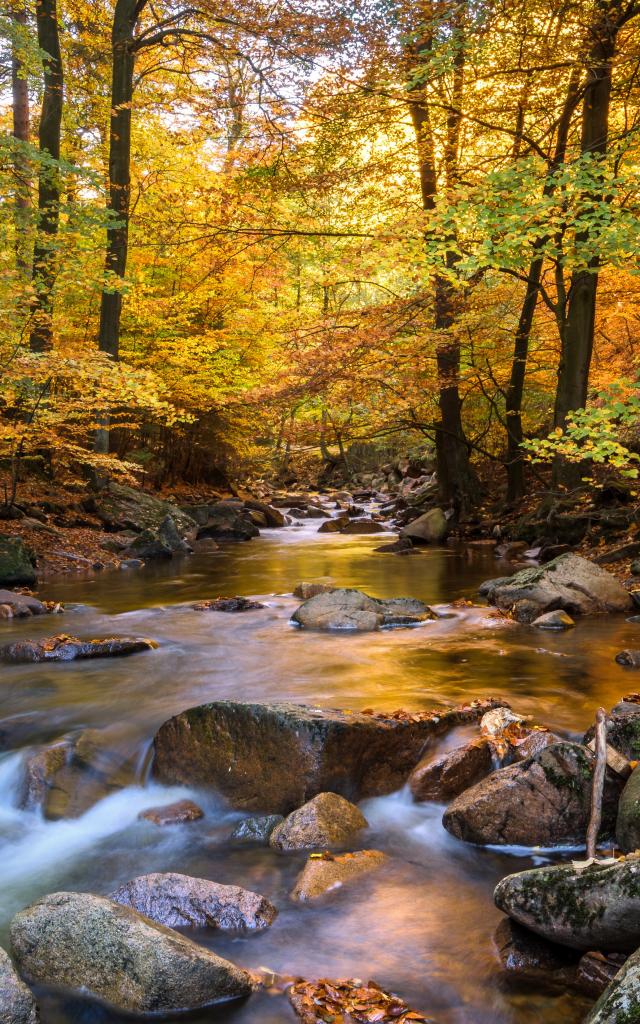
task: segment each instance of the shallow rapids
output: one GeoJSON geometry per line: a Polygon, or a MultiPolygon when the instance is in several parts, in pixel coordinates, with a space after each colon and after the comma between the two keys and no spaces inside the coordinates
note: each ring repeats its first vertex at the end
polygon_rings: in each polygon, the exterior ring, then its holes
{"type": "MultiPolygon", "coordinates": [[[[530,852],[479,850],[454,841],[441,827],[441,805],[414,805],[405,791],[361,805],[371,826],[362,844],[392,854],[387,867],[318,906],[294,906],[286,899],[306,855],[228,846],[227,839],[239,817],[212,794],[154,784],[148,778],[150,743],[156,728],[172,714],[210,699],[289,700],[339,708],[420,709],[502,695],[517,709],[569,736],[584,730],[599,703],[608,707],[635,687],[634,677],[612,661],[616,651],[637,645],[637,627],[620,617],[583,622],[566,634],[550,635],[500,620],[489,609],[449,605],[461,597],[474,597],[481,580],[510,572],[487,551],[441,548],[406,557],[372,552],[386,537],[318,534],[316,520],[206,555],[92,579],[52,579],[41,588],[46,597],[73,605],[62,617],[0,623],[0,643],[62,631],[85,637],[113,634],[146,636],[158,640],[159,650],[126,659],[1,668],[0,673],[0,944],[6,944],[8,923],[14,911],[44,892],[73,888],[106,894],[138,873],[173,870],[256,889],[277,904],[281,914],[268,932],[240,938],[202,932],[196,938],[239,964],[306,976],[373,978],[443,1024],[577,1024],[588,1004],[574,995],[515,989],[504,985],[492,951],[492,934],[500,917],[490,898],[497,879],[534,862],[530,852]],[[21,759],[37,745],[85,727],[99,728],[119,787],[75,820],[51,822],[16,807],[21,759]],[[414,596],[438,607],[446,616],[413,628],[358,635],[307,633],[288,623],[297,602],[290,594],[297,581],[330,575],[339,586],[353,586],[379,597],[414,596]],[[163,829],[137,819],[140,810],[186,796],[196,799],[206,811],[203,821],[163,829]],[[192,610],[192,601],[236,594],[259,598],[267,608],[235,615],[192,610]]],[[[126,1018],[61,994],[41,993],[42,1024],[116,1024],[126,1018]]],[[[248,1024],[295,1021],[287,1000],[262,994],[243,1005],[194,1018],[248,1024]]],[[[472,732],[459,729],[432,748],[455,745],[472,732]]]]}

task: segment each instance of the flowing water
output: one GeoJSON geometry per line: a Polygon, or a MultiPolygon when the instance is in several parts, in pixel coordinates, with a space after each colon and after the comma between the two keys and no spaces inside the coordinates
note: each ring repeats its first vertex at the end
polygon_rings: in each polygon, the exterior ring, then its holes
{"type": "MultiPolygon", "coordinates": [[[[491,939],[500,916],[491,903],[493,887],[501,876],[541,861],[526,851],[480,850],[455,841],[441,828],[442,805],[414,805],[405,791],[362,804],[370,825],[365,844],[391,854],[386,867],[319,906],[292,905],[286,897],[306,855],[228,846],[227,837],[239,818],[211,794],[147,782],[150,742],[157,727],[174,713],[211,699],[290,700],[337,708],[419,709],[501,695],[515,707],[568,736],[578,734],[589,724],[598,705],[610,706],[634,686],[632,677],[612,661],[620,648],[637,645],[637,627],[620,617],[585,621],[567,634],[549,635],[502,621],[485,608],[455,607],[449,616],[416,628],[357,635],[308,633],[290,626],[295,582],[325,575],[379,597],[414,596],[440,606],[474,594],[481,580],[510,571],[487,552],[438,548],[404,558],[372,552],[384,538],[319,534],[313,520],[298,528],[264,532],[260,539],[176,562],[86,579],[49,579],[45,596],[75,605],[63,617],[0,623],[0,643],[62,630],[81,636],[140,635],[157,639],[159,650],[126,659],[0,668],[0,760],[0,944],[7,945],[7,927],[13,912],[45,892],[68,889],[106,893],[139,873],[172,870],[256,889],[279,906],[279,917],[268,932],[240,937],[202,932],[197,940],[239,964],[306,976],[374,978],[444,1024],[578,1024],[588,1003],[573,995],[519,989],[503,983],[491,939]],[[77,819],[53,821],[15,807],[22,757],[41,743],[87,727],[100,729],[102,756],[120,785],[77,819]],[[201,822],[161,829],[137,818],[139,810],[184,796],[194,797],[207,812],[201,822]],[[267,608],[236,615],[194,611],[189,604],[199,599],[236,594],[259,597],[267,608]]],[[[286,998],[262,994],[241,1005],[195,1016],[198,1024],[214,1019],[236,1024],[271,1024],[295,1020],[286,998]]],[[[116,1024],[125,1017],[59,993],[41,992],[42,1024],[116,1024]]],[[[433,747],[434,753],[471,735],[462,728],[433,747]]]]}

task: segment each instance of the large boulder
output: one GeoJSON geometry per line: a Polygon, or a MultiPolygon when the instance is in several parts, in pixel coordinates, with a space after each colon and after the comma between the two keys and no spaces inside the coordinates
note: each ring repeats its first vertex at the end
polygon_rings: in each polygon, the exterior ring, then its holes
{"type": "Polygon", "coordinates": [[[403,626],[416,624],[435,618],[434,612],[423,602],[410,598],[400,598],[384,600],[372,598],[360,591],[353,589],[335,589],[317,594],[302,603],[292,617],[292,621],[303,627],[313,629],[345,629],[361,631],[372,631],[388,626],[403,626]]]}
{"type": "Polygon", "coordinates": [[[37,578],[34,566],[35,558],[20,538],[8,535],[0,535],[0,586],[33,585],[37,578]]]}
{"type": "Polygon", "coordinates": [[[168,1015],[186,1009],[199,1009],[215,1002],[248,995],[253,987],[246,972],[176,932],[162,926],[107,898],[85,893],[58,892],[45,896],[17,914],[11,924],[11,948],[21,973],[33,983],[60,986],[107,1001],[122,1012],[168,1015]]]}
{"type": "Polygon", "coordinates": [[[39,1018],[35,1000],[30,990],[22,981],[14,968],[10,958],[4,949],[0,948],[0,1021],[4,1024],[37,1024],[39,1018]]]}
{"type": "MultiPolygon", "coordinates": [[[[578,743],[561,742],[549,746],[521,762],[498,770],[457,797],[443,815],[444,828],[457,838],[477,844],[539,846],[565,845],[584,842],[590,814],[592,775],[595,761],[592,752],[578,743]]],[[[604,792],[602,828],[605,832],[613,827],[622,780],[607,769],[604,792]]]]}
{"type": "Polygon", "coordinates": [[[368,823],[357,807],[340,795],[329,792],[322,792],[290,814],[287,818],[272,831],[269,841],[271,847],[282,850],[315,849],[328,849],[348,845],[368,823]]]}
{"type": "Polygon", "coordinates": [[[615,577],[594,563],[578,555],[566,553],[542,566],[523,569],[512,576],[488,581],[481,586],[480,592],[494,605],[502,610],[511,612],[520,621],[533,621],[545,612],[561,609],[572,615],[587,615],[609,612],[624,612],[632,606],[633,602],[629,593],[615,577]]]}
{"type": "MultiPolygon", "coordinates": [[[[637,701],[638,695],[633,694],[614,706],[607,718],[607,740],[610,745],[629,760],[640,760],[640,705],[637,701]]],[[[592,726],[585,735],[584,742],[588,743],[592,740],[594,731],[592,726]]]]}
{"type": "Polygon", "coordinates": [[[487,701],[441,711],[389,716],[328,710],[287,703],[257,704],[218,701],[187,710],[166,722],[155,736],[153,773],[162,783],[195,785],[220,792],[236,808],[287,814],[320,792],[334,792],[356,801],[365,797],[388,794],[401,787],[423,753],[427,740],[458,724],[477,721],[492,703],[487,701]]]}
{"type": "Polygon", "coordinates": [[[181,535],[172,516],[167,514],[158,527],[144,529],[131,543],[124,553],[130,557],[139,558],[145,560],[168,559],[178,555],[189,554],[192,550],[191,546],[187,543],[181,535]]]}
{"type": "Polygon", "coordinates": [[[196,527],[195,519],[170,502],[158,499],[141,490],[110,481],[107,487],[84,500],[83,505],[85,509],[98,517],[108,529],[116,531],[132,530],[140,533],[147,529],[157,531],[167,516],[170,516],[181,538],[192,533],[196,527]]]}
{"type": "Polygon", "coordinates": [[[290,895],[294,901],[303,902],[314,900],[336,890],[381,867],[387,859],[384,853],[374,850],[363,850],[335,855],[324,853],[321,857],[311,856],[298,877],[290,895]]]}
{"type": "Polygon", "coordinates": [[[575,867],[571,864],[556,864],[528,870],[507,876],[498,883],[494,895],[496,905],[509,916],[535,933],[559,944],[582,950],[602,949],[613,952],[628,952],[640,946],[640,856],[631,856],[614,862],[594,863],[586,867],[575,867]]]}
{"type": "Polygon", "coordinates": [[[221,501],[207,507],[207,521],[198,528],[197,539],[208,538],[221,541],[246,541],[259,536],[259,529],[252,520],[250,511],[244,508],[241,502],[221,501]]]}
{"type": "Polygon", "coordinates": [[[616,840],[620,848],[627,853],[640,849],[640,768],[636,768],[632,773],[626,783],[619,802],[616,825],[616,840]]]}
{"type": "Polygon", "coordinates": [[[84,640],[65,635],[59,635],[38,641],[18,641],[0,648],[0,660],[13,664],[27,664],[47,662],[66,662],[79,659],[87,659],[128,656],[139,652],[153,650],[157,645],[152,641],[140,638],[104,638],[84,640]]]}
{"type": "Polygon", "coordinates": [[[627,960],[586,1018],[584,1024],[636,1024],[640,1019],[640,950],[631,955],[627,960]]]}
{"type": "Polygon", "coordinates": [[[124,884],[109,895],[117,903],[130,908],[158,923],[170,927],[212,928],[233,931],[260,930],[269,927],[277,916],[276,908],[263,896],[237,886],[222,885],[208,880],[177,873],[153,873],[138,877],[124,884]]]}
{"type": "Polygon", "coordinates": [[[441,544],[446,539],[449,529],[448,522],[441,508],[434,508],[420,516],[412,522],[401,529],[401,535],[419,543],[441,544]]]}

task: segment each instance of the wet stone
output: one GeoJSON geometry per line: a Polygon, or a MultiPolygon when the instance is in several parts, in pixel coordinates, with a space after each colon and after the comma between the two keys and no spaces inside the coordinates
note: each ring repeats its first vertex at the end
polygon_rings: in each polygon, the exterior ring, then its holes
{"type": "Polygon", "coordinates": [[[161,826],[186,823],[195,821],[204,817],[204,812],[197,804],[192,801],[185,799],[166,805],[149,808],[139,813],[138,818],[149,821],[156,825],[161,826]]]}

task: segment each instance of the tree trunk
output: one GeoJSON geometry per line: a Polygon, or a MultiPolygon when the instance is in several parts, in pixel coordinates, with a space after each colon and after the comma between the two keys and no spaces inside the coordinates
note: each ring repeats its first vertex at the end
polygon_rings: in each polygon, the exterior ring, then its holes
{"type": "Polygon", "coordinates": [[[113,287],[106,286],[102,293],[99,335],[99,349],[117,360],[119,353],[120,324],[123,294],[118,286],[125,276],[127,263],[130,193],[131,130],[134,64],[134,33],[142,5],[134,0],[117,0],[112,29],[112,76],[109,163],[109,188],[108,211],[111,219],[108,228],[105,266],[107,273],[118,278],[113,287]]]}
{"type": "MultiPolygon", "coordinates": [[[[586,404],[594,336],[599,259],[596,254],[586,268],[573,272],[568,293],[568,311],[561,338],[561,351],[554,414],[554,426],[564,429],[571,411],[584,408],[586,404]]],[[[581,138],[581,153],[591,155],[595,160],[606,155],[608,142],[608,126],[612,79],[612,67],[618,32],[628,13],[622,14],[619,8],[600,2],[601,17],[591,30],[592,43],[587,62],[587,76],[583,104],[581,138]]],[[[572,487],[579,482],[581,471],[579,464],[557,458],[554,464],[554,483],[572,487]]]]}
{"type": "Polygon", "coordinates": [[[39,131],[40,166],[38,188],[38,233],[34,249],[33,280],[35,291],[30,347],[33,352],[48,351],[52,346],[53,290],[56,266],[56,244],[58,231],[61,186],[59,168],[61,127],[63,104],[63,71],[57,17],[56,0],[37,0],[36,11],[38,42],[43,54],[44,89],[39,131]]]}
{"type": "MultiPolygon", "coordinates": [[[[507,463],[507,500],[513,503],[518,501],[524,496],[524,461],[522,455],[523,432],[521,411],[530,338],[539,292],[543,266],[543,259],[535,253],[544,246],[547,239],[543,238],[534,243],[534,254],[529,268],[527,286],[516,332],[510,380],[506,395],[507,463]]],[[[553,174],[565,160],[569,130],[572,116],[578,102],[580,75],[579,70],[575,68],[570,77],[565,101],[559,121],[555,147],[543,193],[546,197],[553,193],[555,186],[553,174]]],[[[519,111],[519,120],[524,116],[519,111]]]]}
{"type": "Polygon", "coordinates": [[[30,277],[30,260],[25,243],[31,204],[29,162],[25,147],[29,140],[30,117],[28,85],[24,63],[21,56],[20,35],[27,30],[27,14],[25,5],[18,3],[11,8],[11,18],[14,23],[15,34],[12,40],[12,114],[13,118],[12,133],[17,145],[14,160],[15,186],[15,240],[16,264],[19,271],[24,278],[30,277]]]}

